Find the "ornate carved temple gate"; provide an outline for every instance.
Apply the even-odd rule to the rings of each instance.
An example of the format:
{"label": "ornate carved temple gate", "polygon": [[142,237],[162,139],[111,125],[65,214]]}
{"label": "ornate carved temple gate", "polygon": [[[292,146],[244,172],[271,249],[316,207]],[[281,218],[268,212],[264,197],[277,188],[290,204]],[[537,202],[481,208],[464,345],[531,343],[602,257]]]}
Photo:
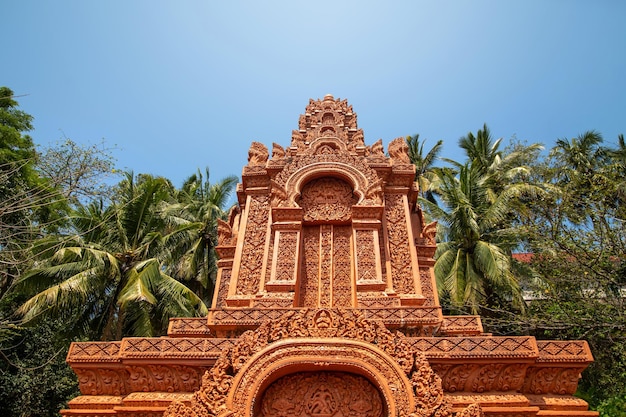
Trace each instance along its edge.
{"label": "ornate carved temple gate", "polygon": [[171,319],[167,338],[128,338],[114,342],[73,343],[67,360],[78,375],[82,395],[71,401],[64,416],[183,417],[354,417],[438,417],[597,416],[584,401],[573,397],[582,370],[593,360],[585,341],[539,341],[527,336],[494,336],[484,333],[478,316],[443,316],[434,281],[435,224],[426,224],[416,200],[415,169],[408,159],[406,141],[401,137],[390,142],[386,157],[381,140],[367,147],[352,106],[329,95],[320,100],[310,100],[287,149],[274,143],[271,154],[264,145],[253,141],[238,189],[238,202],[226,221],[219,222],[217,291],[208,317]]}

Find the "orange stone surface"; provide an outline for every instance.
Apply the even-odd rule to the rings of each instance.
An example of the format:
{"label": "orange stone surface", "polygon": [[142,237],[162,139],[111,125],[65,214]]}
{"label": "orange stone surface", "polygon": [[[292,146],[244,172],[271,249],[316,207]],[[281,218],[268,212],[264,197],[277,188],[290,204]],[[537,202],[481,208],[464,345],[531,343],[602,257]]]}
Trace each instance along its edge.
{"label": "orange stone surface", "polygon": [[81,394],[61,414],[65,416],[176,417],[299,417],[358,417],[597,416],[583,400],[573,397],[581,373],[593,359],[586,341],[538,341],[528,336],[493,336],[484,333],[479,316],[442,316],[434,279],[435,224],[426,224],[416,199],[415,170],[408,157],[406,141],[400,137],[389,144],[386,157],[381,139],[367,147],[354,110],[347,102],[328,95],[321,100],[310,100],[287,147],[274,143],[271,152],[261,143],[253,142],[237,189],[238,203],[230,212],[228,221],[218,221],[218,271],[215,296],[208,317],[171,319],[167,338],[128,338],[115,342],[73,342],[67,360],[79,377]]}

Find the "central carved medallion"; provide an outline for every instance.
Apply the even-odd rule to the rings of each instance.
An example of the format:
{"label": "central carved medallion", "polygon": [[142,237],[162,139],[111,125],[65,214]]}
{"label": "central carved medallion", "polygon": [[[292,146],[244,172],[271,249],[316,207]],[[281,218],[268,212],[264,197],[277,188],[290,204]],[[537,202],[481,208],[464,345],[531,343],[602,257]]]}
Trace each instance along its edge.
{"label": "central carved medallion", "polygon": [[382,417],[384,410],[380,392],[364,377],[353,374],[341,372],[305,372],[288,375],[279,379],[269,386],[262,397],[260,410],[257,417],[284,417],[288,416],[299,417],[346,417],[350,416],[371,417]]}

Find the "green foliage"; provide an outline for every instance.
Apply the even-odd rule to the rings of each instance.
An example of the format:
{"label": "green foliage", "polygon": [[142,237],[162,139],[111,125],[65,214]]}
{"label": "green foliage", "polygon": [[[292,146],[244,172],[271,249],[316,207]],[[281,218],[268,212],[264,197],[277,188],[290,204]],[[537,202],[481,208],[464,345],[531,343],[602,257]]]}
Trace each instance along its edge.
{"label": "green foliage", "polygon": [[624,395],[626,383],[626,240],[624,196],[619,192],[626,172],[619,148],[614,150],[603,147],[602,137],[596,132],[590,131],[570,140],[560,139],[547,157],[534,163],[533,173],[550,186],[550,192],[525,202],[529,209],[521,213],[518,225],[525,249],[534,254],[525,277],[524,287],[536,298],[530,304],[526,315],[516,318],[524,330],[540,338],[573,339],[584,339],[589,342],[595,360],[584,373],[579,389],[589,398],[592,406]]}
{"label": "green foliage", "polygon": [[19,167],[18,173],[13,176],[10,184],[3,184],[0,190],[0,196],[5,196],[5,193],[18,185],[27,186],[37,181],[32,165],[36,156],[34,146],[31,138],[24,133],[32,130],[32,116],[17,108],[18,104],[13,98],[13,91],[6,87],[0,87],[0,166],[11,166],[10,163],[17,163]]}
{"label": "green foliage", "polygon": [[13,92],[5,87],[0,87],[0,297],[8,290],[14,281],[30,264],[32,260],[25,251],[36,236],[45,233],[53,233],[60,225],[66,213],[67,206],[55,188],[44,178],[39,176],[35,168],[37,157],[31,138],[25,133],[32,129],[32,117],[17,108],[17,103],[13,98]]}
{"label": "green foliage", "polygon": [[409,158],[411,162],[416,168],[416,173],[415,178],[418,183],[420,196],[432,202],[436,202],[431,187],[431,183],[435,178],[433,171],[434,165],[438,158],[443,146],[443,140],[439,140],[428,152],[424,153],[424,146],[426,141],[420,141],[419,134],[406,137]]}
{"label": "green foliage", "polygon": [[612,397],[601,402],[595,410],[600,412],[600,417],[626,417],[626,394]]}
{"label": "green foliage", "polygon": [[217,257],[214,249],[217,243],[217,219],[224,220],[226,216],[225,207],[239,179],[234,176],[227,177],[216,183],[209,182],[209,172],[207,168],[204,177],[200,171],[186,179],[181,189],[176,194],[176,202],[165,206],[162,211],[164,217],[169,225],[182,231],[170,251],[167,266],[167,271],[178,279],[184,282],[209,306],[213,295],[217,270],[216,265]]}
{"label": "green foliage", "polygon": [[40,266],[23,275],[15,286],[15,290],[31,296],[17,311],[27,322],[49,316],[64,320],[72,334],[85,335],[91,338],[118,339],[124,336],[157,336],[165,333],[170,316],[199,316],[207,314],[206,306],[195,293],[165,272],[165,262],[170,252],[169,248],[185,230],[180,228],[168,229],[161,213],[161,207],[171,202],[173,189],[165,178],[144,175],[136,177],[128,172],[125,179],[119,185],[113,205],[106,207],[100,202],[93,202],[85,207],[79,207],[72,219],[73,233],[66,236],[54,236],[39,241],[36,249],[47,255]]}
{"label": "green foliage", "polygon": [[69,344],[59,337],[62,322],[47,321],[36,327],[16,329],[11,337],[0,342],[0,415],[8,417],[22,417],[27,416],[56,417],[60,409],[66,407],[67,401],[79,394],[77,377],[65,361]]}
{"label": "green foliage", "polygon": [[470,134],[460,139],[460,146],[467,151],[468,160],[464,165],[450,160],[454,168],[434,168],[430,189],[437,197],[437,201],[421,199],[422,204],[430,216],[440,222],[440,240],[436,254],[435,274],[442,299],[448,299],[456,307],[467,306],[473,314],[485,307],[505,306],[523,309],[524,305],[517,279],[513,274],[510,261],[510,251],[515,242],[516,231],[512,227],[512,216],[518,210],[520,198],[536,195],[541,192],[540,188],[523,180],[528,171],[526,167],[518,165],[518,155],[514,153],[505,156],[499,149],[500,140],[493,141],[486,126],[475,135]]}

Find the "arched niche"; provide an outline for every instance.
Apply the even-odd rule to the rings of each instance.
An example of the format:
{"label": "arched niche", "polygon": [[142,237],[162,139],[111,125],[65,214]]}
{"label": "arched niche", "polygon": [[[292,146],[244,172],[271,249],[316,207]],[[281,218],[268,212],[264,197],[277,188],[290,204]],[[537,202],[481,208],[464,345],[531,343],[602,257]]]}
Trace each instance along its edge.
{"label": "arched niche", "polygon": [[296,200],[301,196],[302,189],[305,184],[315,179],[323,177],[328,177],[341,179],[351,185],[354,193],[357,198],[356,204],[360,204],[364,199],[368,184],[368,181],[364,174],[356,168],[347,164],[336,162],[319,162],[307,166],[291,175],[284,186],[288,193],[289,206],[297,206]]}

